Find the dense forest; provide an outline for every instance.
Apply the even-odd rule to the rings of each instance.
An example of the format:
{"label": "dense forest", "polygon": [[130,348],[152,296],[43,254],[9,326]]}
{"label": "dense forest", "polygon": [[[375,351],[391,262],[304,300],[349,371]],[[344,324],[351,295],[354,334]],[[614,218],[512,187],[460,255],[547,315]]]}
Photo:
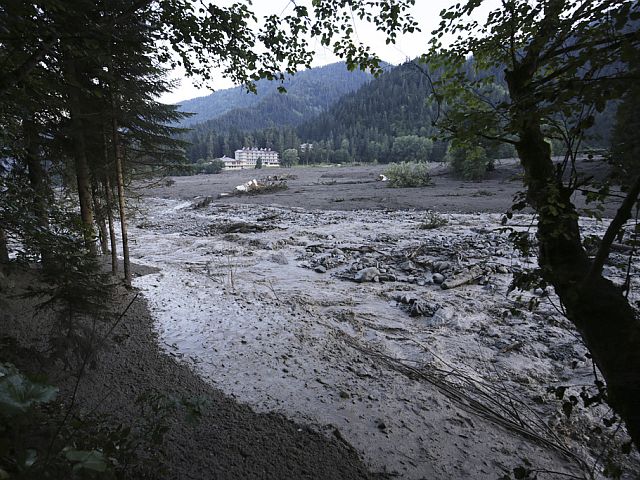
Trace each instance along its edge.
{"label": "dense forest", "polygon": [[[260,107],[253,109],[240,109],[228,112],[217,119],[192,126],[192,131],[183,138],[191,144],[187,149],[187,156],[193,161],[227,155],[232,156],[235,149],[245,146],[268,147],[282,152],[287,149],[299,149],[301,163],[344,163],[352,161],[371,162],[375,161],[386,162],[397,160],[442,160],[446,152],[446,143],[438,142],[434,145],[430,137],[436,132],[431,125],[435,107],[429,104],[429,90],[428,79],[414,63],[408,63],[396,68],[389,68],[379,77],[340,98],[334,98],[324,109],[306,110],[307,115],[297,116],[296,104],[304,99],[298,96],[288,99],[290,90],[285,94],[275,94],[285,98],[278,101],[280,107],[287,106],[278,112],[279,116],[294,117],[297,122],[288,118],[268,128],[258,129],[246,126],[262,116]],[[300,148],[300,144],[313,144],[312,148]]]}
{"label": "dense forest", "polygon": [[[187,153],[191,161],[229,156],[238,148],[256,146],[272,148],[281,152],[288,148],[298,148],[300,143],[295,132],[295,127],[328,109],[346,94],[355,90],[371,80],[372,75],[358,70],[351,72],[342,64],[338,63],[303,71],[281,82],[264,80],[257,82],[257,93],[253,94],[240,87],[213,93],[208,96],[184,102],[180,106],[181,111],[195,113],[194,117],[183,119],[179,126],[188,126],[192,130],[182,138],[190,143]],[[208,117],[212,118],[192,126],[188,122]],[[279,89],[285,88],[287,93],[281,93]]]}

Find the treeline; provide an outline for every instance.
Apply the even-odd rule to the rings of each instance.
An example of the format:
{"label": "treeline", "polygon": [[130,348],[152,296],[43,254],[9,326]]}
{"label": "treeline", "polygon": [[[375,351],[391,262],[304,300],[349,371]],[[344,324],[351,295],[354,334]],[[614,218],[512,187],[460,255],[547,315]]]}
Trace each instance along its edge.
{"label": "treeline", "polygon": [[236,128],[231,129],[228,133],[219,133],[211,130],[204,124],[194,126],[192,131],[182,136],[185,141],[190,142],[186,148],[186,154],[191,163],[196,163],[202,160],[211,160],[224,156],[233,157],[235,150],[245,147],[251,147],[270,148],[281,153],[287,149],[300,147],[301,141],[294,127],[272,127],[249,132],[244,132]]}

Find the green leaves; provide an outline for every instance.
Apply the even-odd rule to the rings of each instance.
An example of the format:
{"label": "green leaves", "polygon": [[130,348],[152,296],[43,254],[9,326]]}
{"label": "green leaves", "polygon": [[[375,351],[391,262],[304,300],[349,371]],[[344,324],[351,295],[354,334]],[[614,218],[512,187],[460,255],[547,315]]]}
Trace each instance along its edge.
{"label": "green leaves", "polygon": [[20,373],[13,365],[7,364],[0,364],[0,415],[10,418],[27,413],[30,408],[34,405],[42,403],[47,403],[55,399],[58,389],[51,386],[33,382]]}
{"label": "green leaves", "polygon": [[386,169],[384,173],[388,178],[388,187],[393,188],[413,188],[430,186],[433,182],[429,173],[429,166],[425,163],[400,162],[399,164],[393,163]]}

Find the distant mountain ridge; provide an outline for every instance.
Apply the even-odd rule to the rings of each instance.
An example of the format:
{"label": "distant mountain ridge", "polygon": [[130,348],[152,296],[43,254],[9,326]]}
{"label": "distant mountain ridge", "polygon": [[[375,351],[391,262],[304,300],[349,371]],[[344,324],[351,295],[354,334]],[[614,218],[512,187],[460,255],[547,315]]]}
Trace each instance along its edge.
{"label": "distant mountain ridge", "polygon": [[[222,132],[236,129],[244,131],[283,125],[297,125],[326,110],[344,95],[357,89],[372,79],[370,74],[359,71],[350,72],[343,63],[335,63],[325,66],[304,70],[286,79],[282,85],[279,81],[260,80],[256,82],[257,94],[250,93],[241,87],[217,91],[207,96],[184,101],[180,103],[180,111],[195,113],[195,115],[182,121],[180,127],[187,127],[207,123],[206,129]],[[277,91],[281,85],[288,91],[284,94]]]}

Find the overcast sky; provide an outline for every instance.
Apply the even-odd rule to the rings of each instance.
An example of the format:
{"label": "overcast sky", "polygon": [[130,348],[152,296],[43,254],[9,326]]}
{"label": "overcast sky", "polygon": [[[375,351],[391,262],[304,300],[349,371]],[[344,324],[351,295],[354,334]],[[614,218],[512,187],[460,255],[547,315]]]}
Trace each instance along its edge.
{"label": "overcast sky", "polygon": [[[424,53],[427,49],[427,43],[431,33],[438,25],[440,20],[439,14],[442,9],[456,3],[461,0],[417,0],[411,12],[421,28],[421,32],[399,37],[395,45],[386,45],[384,36],[375,30],[373,26],[365,22],[357,24],[356,31],[360,40],[371,47],[382,59],[393,64],[398,64]],[[197,89],[188,78],[184,77],[183,72],[176,70],[171,78],[179,79],[180,85],[172,93],[163,95],[160,100],[166,103],[174,103],[191,98],[208,95],[212,91],[207,89]],[[280,14],[291,8],[291,0],[254,0],[252,8],[258,17],[274,13]],[[316,56],[312,66],[322,66],[339,60],[328,50],[320,45],[318,41],[311,40],[310,44],[312,49],[316,51]],[[213,85],[216,90],[229,88],[234,85],[227,79],[219,75],[214,76]],[[499,0],[486,0],[484,11],[499,4]],[[306,4],[310,7],[311,0],[299,0],[297,4]],[[228,4],[228,1],[222,1],[217,4]]]}

